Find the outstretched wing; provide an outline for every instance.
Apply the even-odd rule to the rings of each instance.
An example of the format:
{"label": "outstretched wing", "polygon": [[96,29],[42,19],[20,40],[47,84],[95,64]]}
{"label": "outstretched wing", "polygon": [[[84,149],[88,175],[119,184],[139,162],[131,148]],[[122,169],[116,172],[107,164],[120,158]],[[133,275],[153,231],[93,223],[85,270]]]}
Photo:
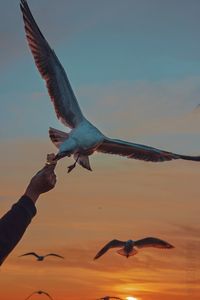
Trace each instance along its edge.
{"label": "outstretched wing", "polygon": [[45,294],[49,299],[53,300],[53,298],[46,292],[42,291],[42,294]]}
{"label": "outstretched wing", "polygon": [[34,19],[28,5],[26,0],[21,0],[20,8],[23,14],[26,36],[37,67],[43,78],[46,82],[49,94],[54,105],[55,110],[58,118],[67,126],[73,128],[77,126],[84,118],[81,111],[76,98],[74,94],[67,76],[65,72],[54,51],[50,47],[47,41],[41,32]]}
{"label": "outstretched wing", "polygon": [[107,252],[110,248],[115,248],[120,247],[125,245],[125,242],[124,241],[120,241],[115,239],[113,240],[108,243],[98,252],[94,258],[94,260],[97,259]]}
{"label": "outstretched wing", "polygon": [[31,298],[35,293],[36,295],[36,292],[33,292],[32,294],[28,296],[25,300],[27,300]]}
{"label": "outstretched wing", "polygon": [[50,253],[46,255],[45,256],[45,257],[50,256],[58,257],[64,259],[64,257],[54,253]]}
{"label": "outstretched wing", "polygon": [[173,246],[167,242],[157,238],[152,237],[148,237],[137,241],[135,241],[134,246],[135,246],[139,248],[152,247],[157,248],[161,248],[170,249],[175,247]]}
{"label": "outstretched wing", "polygon": [[20,257],[27,256],[31,255],[36,257],[39,258],[39,256],[34,252],[29,252],[31,253],[26,253],[22,255],[18,256]]}
{"label": "outstretched wing", "polygon": [[120,140],[114,139],[108,139],[108,138],[103,141],[103,143],[98,147],[97,151],[99,152],[118,155],[125,156],[129,158],[147,161],[158,162],[168,161],[178,159],[190,160],[195,161],[200,161],[200,156],[189,156],[177,154],[170,152],[169,152],[148,146],[144,145],[137,144]]}

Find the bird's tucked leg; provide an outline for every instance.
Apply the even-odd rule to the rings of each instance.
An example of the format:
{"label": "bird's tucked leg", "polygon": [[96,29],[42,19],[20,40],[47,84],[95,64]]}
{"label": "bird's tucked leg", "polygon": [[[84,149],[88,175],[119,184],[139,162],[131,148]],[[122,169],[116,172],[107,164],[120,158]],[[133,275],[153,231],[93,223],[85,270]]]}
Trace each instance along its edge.
{"label": "bird's tucked leg", "polygon": [[74,164],[73,164],[69,166],[68,167],[68,173],[69,173],[75,168],[79,158],[79,155],[77,155],[77,157]]}
{"label": "bird's tucked leg", "polygon": [[[90,171],[92,171],[89,160],[89,157],[86,155],[80,154],[82,155],[78,154],[79,156],[77,163],[84,168]],[[77,155],[77,154],[74,154],[74,158],[76,161]]]}

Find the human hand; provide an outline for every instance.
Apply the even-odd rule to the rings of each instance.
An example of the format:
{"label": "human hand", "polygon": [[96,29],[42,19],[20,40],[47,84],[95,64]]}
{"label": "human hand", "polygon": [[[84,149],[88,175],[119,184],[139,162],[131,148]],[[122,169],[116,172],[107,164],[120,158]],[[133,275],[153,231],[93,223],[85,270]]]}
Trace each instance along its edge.
{"label": "human hand", "polygon": [[38,172],[36,174],[31,180],[25,192],[25,195],[29,197],[34,203],[36,202],[40,194],[45,193],[49,191],[55,187],[56,181],[56,176],[54,172],[57,162],[53,160],[55,156],[54,154],[48,154],[47,157],[47,162],[45,166]]}

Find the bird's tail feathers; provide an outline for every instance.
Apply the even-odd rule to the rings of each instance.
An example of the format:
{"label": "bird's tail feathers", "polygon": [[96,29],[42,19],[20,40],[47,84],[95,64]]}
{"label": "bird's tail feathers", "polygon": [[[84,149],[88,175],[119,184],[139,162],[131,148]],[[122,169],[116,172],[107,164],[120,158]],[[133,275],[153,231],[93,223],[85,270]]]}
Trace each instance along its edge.
{"label": "bird's tail feathers", "polygon": [[69,134],[65,132],[55,129],[50,127],[49,130],[49,136],[54,145],[58,148],[59,148],[62,143],[69,137]]}
{"label": "bird's tail feathers", "polygon": [[125,248],[120,248],[122,249],[117,250],[117,253],[123,256],[127,256],[125,257],[130,256],[132,256],[137,254],[139,252],[137,250],[133,249],[132,250],[132,251],[127,254],[127,252],[123,249]]}

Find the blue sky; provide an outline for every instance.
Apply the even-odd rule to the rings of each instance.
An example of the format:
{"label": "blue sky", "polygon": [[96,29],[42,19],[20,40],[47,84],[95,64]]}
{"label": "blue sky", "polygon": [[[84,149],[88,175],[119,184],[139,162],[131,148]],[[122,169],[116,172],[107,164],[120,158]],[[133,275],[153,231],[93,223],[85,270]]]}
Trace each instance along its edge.
{"label": "blue sky", "polygon": [[[113,90],[113,97],[122,86],[124,91],[121,95],[125,107],[128,101],[126,87],[127,84],[134,101],[134,87],[145,83],[148,87],[152,84],[154,89],[156,85],[167,86],[169,91],[168,102],[173,103],[170,93],[170,84],[173,90],[175,85],[185,85],[188,81],[194,85],[184,102],[183,112],[192,109],[199,103],[200,88],[198,82],[200,74],[200,42],[199,35],[200,21],[199,17],[200,1],[177,1],[143,0],[137,1],[131,0],[121,1],[117,0],[101,1],[67,1],[61,0],[57,3],[42,0],[29,1],[34,16],[40,27],[50,44],[55,50],[66,70],[81,106],[90,120],[93,116],[90,112],[100,100],[95,92],[91,93],[96,87],[104,98],[108,96],[107,91]],[[32,135],[36,137],[45,135],[49,125],[59,126],[50,103],[45,87],[36,69],[25,39],[23,25],[18,1],[9,0],[1,3],[1,10],[0,14],[1,24],[0,37],[2,41],[0,48],[1,79],[1,103],[4,108],[0,113],[0,118],[2,124],[0,134],[5,138]],[[102,120],[106,107],[102,107],[98,113],[102,113]],[[155,90],[155,97],[159,97],[161,92]],[[172,106],[171,113],[173,114],[176,108]],[[19,123],[28,122],[25,126]],[[148,94],[145,98],[148,102]],[[103,128],[103,124],[98,124]]]}

